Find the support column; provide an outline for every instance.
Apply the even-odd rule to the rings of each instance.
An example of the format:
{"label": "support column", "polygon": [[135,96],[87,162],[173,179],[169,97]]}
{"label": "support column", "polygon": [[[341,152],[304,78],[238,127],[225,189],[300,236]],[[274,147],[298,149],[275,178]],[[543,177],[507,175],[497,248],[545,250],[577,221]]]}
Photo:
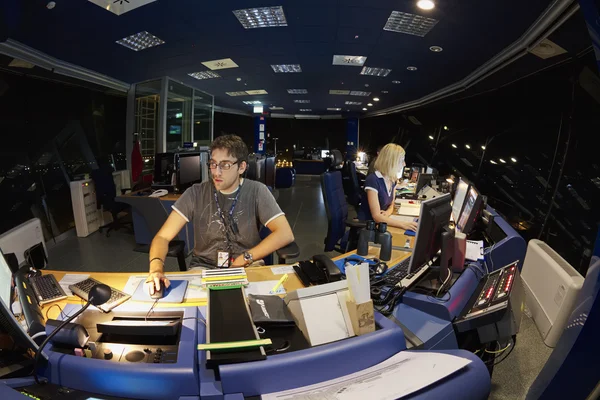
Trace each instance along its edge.
{"label": "support column", "polygon": [[359,142],[359,118],[347,118],[346,145],[346,159],[355,159],[358,150]]}
{"label": "support column", "polygon": [[255,134],[254,147],[254,152],[258,154],[264,154],[266,149],[266,119],[264,115],[259,115],[254,117],[254,130]]}

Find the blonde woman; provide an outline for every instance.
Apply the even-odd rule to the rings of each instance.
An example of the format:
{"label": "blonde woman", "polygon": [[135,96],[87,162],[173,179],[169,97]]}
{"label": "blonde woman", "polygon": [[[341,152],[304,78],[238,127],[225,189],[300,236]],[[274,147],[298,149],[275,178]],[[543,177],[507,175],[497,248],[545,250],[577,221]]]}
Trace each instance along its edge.
{"label": "blonde woman", "polygon": [[393,143],[389,143],[383,147],[374,163],[375,172],[368,175],[365,181],[365,194],[358,213],[358,220],[363,221],[373,220],[377,223],[384,222],[389,226],[407,230],[416,230],[417,226],[417,222],[403,222],[390,217],[393,213],[395,197],[395,188],[398,174],[402,172],[404,168],[405,150],[400,146]]}

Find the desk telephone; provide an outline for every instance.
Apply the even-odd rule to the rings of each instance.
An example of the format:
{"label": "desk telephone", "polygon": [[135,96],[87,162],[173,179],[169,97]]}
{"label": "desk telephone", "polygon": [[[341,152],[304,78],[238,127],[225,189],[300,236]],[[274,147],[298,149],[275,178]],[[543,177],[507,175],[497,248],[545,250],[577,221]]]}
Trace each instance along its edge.
{"label": "desk telephone", "polygon": [[312,260],[301,261],[296,265],[292,266],[299,278],[306,287],[313,285],[317,285],[341,280],[341,272],[332,260],[325,255],[321,254],[313,256]]}

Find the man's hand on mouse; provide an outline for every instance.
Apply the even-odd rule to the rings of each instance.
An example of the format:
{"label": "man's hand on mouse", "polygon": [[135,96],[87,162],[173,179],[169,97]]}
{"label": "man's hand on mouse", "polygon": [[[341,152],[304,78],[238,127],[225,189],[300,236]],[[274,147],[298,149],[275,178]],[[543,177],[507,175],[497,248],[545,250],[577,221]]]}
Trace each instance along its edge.
{"label": "man's hand on mouse", "polygon": [[166,276],[161,272],[151,272],[145,282],[149,294],[153,296],[154,292],[160,290],[160,282],[162,281],[165,288],[167,288],[170,286],[170,282]]}

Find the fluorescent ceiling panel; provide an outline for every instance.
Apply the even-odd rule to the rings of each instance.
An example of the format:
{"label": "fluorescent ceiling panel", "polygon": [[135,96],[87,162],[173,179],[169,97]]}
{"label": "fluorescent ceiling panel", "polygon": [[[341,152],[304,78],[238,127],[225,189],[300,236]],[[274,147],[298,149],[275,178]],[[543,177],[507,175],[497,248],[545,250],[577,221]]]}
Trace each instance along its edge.
{"label": "fluorescent ceiling panel", "polygon": [[311,103],[310,102],[310,100],[294,100],[294,103],[305,104]]}
{"label": "fluorescent ceiling panel", "polygon": [[308,93],[307,89],[287,89],[287,92],[290,94],[296,94],[300,95],[302,94],[306,94]]}
{"label": "fluorescent ceiling panel", "polygon": [[127,12],[156,1],[157,0],[89,0],[90,2],[99,6],[108,11],[113,13],[117,15],[121,15]]}
{"label": "fluorescent ceiling panel", "polygon": [[232,68],[237,68],[239,67],[232,59],[229,58],[225,59],[214,60],[202,62],[202,64],[211,70],[216,70]]}
{"label": "fluorescent ceiling panel", "polygon": [[298,73],[302,72],[301,66],[298,64],[283,64],[279,65],[271,65],[271,67],[275,73]]}
{"label": "fluorescent ceiling panel", "polygon": [[239,96],[245,96],[248,94],[244,91],[238,91],[236,92],[226,92],[227,95],[230,96],[234,97]]}
{"label": "fluorescent ceiling panel", "polygon": [[245,29],[287,26],[287,21],[282,6],[275,6],[273,7],[268,7],[254,8],[234,10],[233,13]]}
{"label": "fluorescent ceiling panel", "polygon": [[328,111],[341,111],[341,108],[327,108]]}
{"label": "fluorescent ceiling panel", "polygon": [[281,110],[285,109],[282,107],[276,106],[272,106],[268,108],[271,110]]}
{"label": "fluorescent ceiling panel", "polygon": [[384,68],[368,67],[364,66],[360,74],[363,75],[382,77],[387,77],[392,70]]}
{"label": "fluorescent ceiling panel", "polygon": [[371,92],[359,91],[351,91],[349,94],[353,96],[361,96],[366,97],[371,95]]}
{"label": "fluorescent ceiling panel", "polygon": [[350,91],[348,90],[331,90],[330,89],[329,94],[334,95],[349,95],[350,93]]}
{"label": "fluorescent ceiling panel", "polygon": [[263,104],[259,101],[243,101],[244,104],[249,105],[260,105]]}
{"label": "fluorescent ceiling panel", "polygon": [[267,94],[269,93],[265,90],[261,90],[263,89],[259,90],[248,90],[245,92],[249,95],[262,95]]}
{"label": "fluorescent ceiling panel", "polygon": [[21,68],[25,68],[30,69],[34,67],[35,65],[26,61],[15,58],[9,63],[8,67]]}
{"label": "fluorescent ceiling panel", "polygon": [[153,35],[146,31],[141,32],[137,33],[116,41],[119,44],[134,51],[138,51],[157,46],[165,43],[163,40]]}
{"label": "fluorescent ceiling panel", "polygon": [[209,79],[220,78],[220,74],[210,71],[200,71],[202,72],[189,73],[188,75],[196,79],[200,80]]}
{"label": "fluorescent ceiling panel", "polygon": [[383,29],[389,31],[424,37],[428,33],[429,33],[438,22],[438,20],[414,14],[397,11],[392,11],[392,12],[386,24]]}
{"label": "fluorescent ceiling panel", "polygon": [[345,105],[362,105],[362,102],[348,101],[347,102],[346,100]]}
{"label": "fluorescent ceiling panel", "polygon": [[310,112],[313,110],[311,109],[299,109],[300,112]]}
{"label": "fluorescent ceiling panel", "polygon": [[365,56],[360,56],[340,55],[333,55],[333,65],[356,66],[363,66],[366,61],[367,57]]}

